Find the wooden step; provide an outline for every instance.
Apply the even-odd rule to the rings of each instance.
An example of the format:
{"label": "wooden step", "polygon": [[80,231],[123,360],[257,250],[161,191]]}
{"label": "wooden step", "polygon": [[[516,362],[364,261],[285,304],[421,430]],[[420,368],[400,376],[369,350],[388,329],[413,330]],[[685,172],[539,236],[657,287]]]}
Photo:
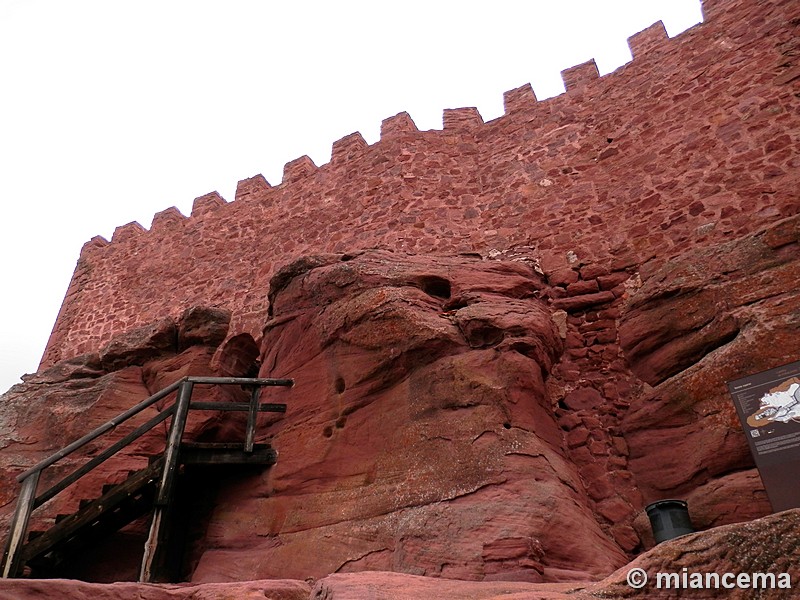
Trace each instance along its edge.
{"label": "wooden step", "polygon": [[245,452],[243,444],[229,443],[182,443],[180,454],[180,462],[186,465],[244,465],[267,466],[275,464],[277,457],[277,452],[268,444],[255,444],[252,453]]}
{"label": "wooden step", "polygon": [[[181,448],[205,449],[210,450],[230,450],[243,449],[244,446],[242,442],[183,442]],[[256,444],[256,446],[270,448],[270,444],[266,443]]]}
{"label": "wooden step", "polygon": [[148,512],[152,506],[155,488],[149,496],[145,498],[143,502],[126,502],[100,515],[73,534],[62,536],[42,551],[26,559],[26,564],[33,569],[36,576],[43,575],[47,577],[65,561],[73,558],[81,553],[85,549],[113,532],[118,530]]}
{"label": "wooden step", "polygon": [[61,519],[43,534],[23,546],[21,552],[22,560],[26,562],[45,554],[55,547],[80,535],[83,530],[93,527],[102,522],[105,515],[123,503],[132,499],[140,504],[139,498],[143,487],[148,486],[155,488],[163,465],[163,461],[157,461],[147,468],[139,472],[97,499],[92,501],[82,509],[72,515],[68,515]]}
{"label": "wooden step", "polygon": [[131,497],[110,510],[104,512],[72,536],[67,536],[60,540],[51,547],[28,560],[27,565],[31,567],[36,577],[43,575],[47,577],[58,570],[62,563],[80,555],[86,548],[149,512],[152,507],[155,494],[155,486],[151,487],[150,494],[141,495],[137,498]]}
{"label": "wooden step", "polygon": [[[123,483],[103,485],[101,497],[93,500],[81,500],[79,510],[71,515],[57,515],[55,524],[46,531],[31,532],[27,542],[21,549],[21,560],[38,572],[45,573],[50,572],[89,544],[122,527],[149,511],[153,503],[164,462],[163,455],[150,458],[148,467],[140,471],[134,471]],[[255,444],[252,452],[246,452],[242,443],[184,443],[180,445],[179,462],[184,465],[205,466],[228,465],[248,465],[256,467],[265,467],[275,464],[278,454],[268,443]]]}

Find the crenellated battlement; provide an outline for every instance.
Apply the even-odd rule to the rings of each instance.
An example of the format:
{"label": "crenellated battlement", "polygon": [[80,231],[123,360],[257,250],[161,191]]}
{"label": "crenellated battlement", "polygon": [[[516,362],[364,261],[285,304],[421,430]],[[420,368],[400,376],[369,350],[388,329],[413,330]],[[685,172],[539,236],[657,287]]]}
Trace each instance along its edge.
{"label": "crenellated battlement", "polygon": [[529,104],[537,102],[537,99],[530,83],[517,88],[507,91],[503,95],[505,115],[509,115],[529,108]]}
{"label": "crenellated battlement", "polygon": [[173,206],[157,213],[152,220],[151,231],[156,231],[167,228],[171,228],[176,225],[183,223],[187,218],[175,207]]}
{"label": "crenellated battlement", "polygon": [[340,164],[353,158],[366,148],[368,147],[368,143],[359,132],[355,132],[344,137],[333,143],[332,148],[331,163],[336,164]]}
{"label": "crenellated battlement", "polygon": [[628,38],[627,42],[632,56],[634,60],[648,53],[658,51],[662,45],[668,42],[669,38],[662,21],[659,20],[647,28]]}
{"label": "crenellated battlement", "polygon": [[[646,29],[628,38],[627,42],[634,60],[648,53],[659,51],[666,42],[680,43],[678,39],[670,40],[662,22],[658,21]],[[443,130],[449,133],[472,131],[485,123],[477,108],[473,107],[443,109]],[[370,146],[358,131],[333,142],[330,165],[341,166],[347,161],[353,159]],[[601,76],[593,59],[562,71],[561,75],[567,94],[576,92]],[[420,132],[410,115],[406,111],[382,120],[379,141],[390,140],[402,135],[412,135]],[[527,84],[503,93],[504,109],[505,116],[528,110],[538,101],[531,84]],[[327,165],[317,166],[310,157],[304,155],[285,164],[280,187],[306,178]],[[263,197],[271,187],[262,174],[239,181],[234,201],[252,197]],[[207,215],[228,202],[215,191],[195,199],[190,218]],[[152,229],[159,229],[163,225],[182,223],[187,219],[174,206],[156,214],[153,220]],[[147,231],[138,223],[134,222],[118,228],[111,240],[114,243],[126,241]],[[108,244],[87,243],[83,249],[90,251],[103,247]],[[604,76],[613,78],[614,73]]]}
{"label": "crenellated battlement", "polygon": [[238,181],[235,196],[235,201],[240,201],[252,197],[257,197],[261,195],[272,187],[262,174],[259,174],[250,178]]}
{"label": "crenellated battlement", "polygon": [[575,90],[579,89],[585,85],[599,77],[599,73],[594,58],[588,61],[565,70],[561,72],[562,79],[564,83],[565,88],[568,93]]}
{"label": "crenellated battlement", "polygon": [[403,135],[416,133],[419,131],[409,114],[405,112],[384,119],[381,124],[380,135],[381,141]]}
{"label": "crenellated battlement", "polygon": [[[658,21],[646,29],[628,38],[628,44],[634,59],[659,50],[664,43],[671,41],[662,22]],[[485,123],[477,108],[473,107],[443,109],[443,130],[450,133],[472,131]],[[562,71],[561,75],[567,94],[575,92],[600,77],[596,62],[592,59]],[[358,131],[333,142],[330,165],[342,166],[344,162],[353,159],[370,146]],[[382,120],[379,141],[390,140],[403,135],[412,135],[420,132],[410,115],[406,111]],[[527,84],[503,93],[504,109],[505,116],[528,110],[538,101],[531,85]],[[280,187],[306,178],[327,165],[317,166],[310,157],[304,155],[285,164]],[[235,201],[251,197],[263,197],[272,186],[259,174],[250,178],[242,180],[237,185]],[[228,202],[215,191],[194,199],[191,218],[205,216]],[[173,206],[156,214],[151,229],[159,229],[163,225],[175,225],[188,219]],[[147,231],[137,221],[117,228],[111,241],[115,243],[131,239]],[[88,251],[103,247],[108,244],[88,243],[83,248]],[[604,77],[614,77],[610,74]]]}
{"label": "crenellated battlement", "polygon": [[[562,260],[568,251],[585,263],[638,264],[654,253],[676,253],[696,243],[742,234],[796,210],[800,115],[794,72],[796,57],[787,49],[799,36],[793,23],[793,2],[780,0],[758,4],[736,0],[704,2],[706,21],[671,39],[660,21],[627,39],[634,60],[602,78],[593,59],[562,71],[566,93],[539,102],[530,83],[503,93],[504,115],[486,122],[475,107],[444,109],[442,130],[421,131],[405,111],[382,120],[379,141],[369,145],[358,131],[332,143],[331,161],[318,167],[307,155],[286,163],[281,183],[273,187],[261,174],[239,181],[232,203],[213,192],[195,199],[188,218],[172,207],[156,214],[149,232],[136,222],[116,228],[110,243],[99,236],[84,245],[76,274],[41,365],[92,349],[115,333],[157,315],[181,311],[187,302],[226,306],[234,311],[233,333],[249,332],[257,337],[266,308],[266,285],[274,269],[302,254],[379,247],[411,252],[440,253],[476,252],[487,256],[526,247],[526,256]],[[136,276],[145,266],[174,285],[169,293],[161,289],[162,280]],[[103,320],[86,315],[114,305]],[[123,287],[105,285],[111,279]]]}
{"label": "crenellated battlement", "polygon": [[443,130],[457,130],[472,129],[481,125],[485,122],[475,106],[456,109],[445,109],[443,115]]}
{"label": "crenellated battlement", "polygon": [[138,237],[147,231],[144,227],[137,222],[134,221],[116,228],[112,236],[111,242],[124,242]]}
{"label": "crenellated battlement", "polygon": [[316,172],[318,168],[311,158],[305,155],[285,164],[283,174],[283,184],[292,183],[307,177]]}
{"label": "crenellated battlement", "polygon": [[219,208],[227,204],[227,202],[215,191],[199,197],[194,200],[191,212],[191,217],[204,217],[215,212]]}

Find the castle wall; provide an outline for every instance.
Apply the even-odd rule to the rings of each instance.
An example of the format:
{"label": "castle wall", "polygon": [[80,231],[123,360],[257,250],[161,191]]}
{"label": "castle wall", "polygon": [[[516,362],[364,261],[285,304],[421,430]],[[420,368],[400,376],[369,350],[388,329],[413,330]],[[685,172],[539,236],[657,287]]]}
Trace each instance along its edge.
{"label": "castle wall", "polygon": [[98,237],[85,244],[40,366],[97,349],[117,333],[198,304],[223,306],[235,312],[231,332],[259,335],[267,314],[267,283],[277,268],[303,254],[348,251],[376,247],[419,253],[472,252],[537,257],[553,283],[568,260],[617,268],[643,264],[652,256],[670,257],[696,245],[711,245],[743,235],[798,211],[800,182],[800,7],[791,0],[762,2],[704,1],[705,23],[669,40],[659,22],[629,40],[634,60],[613,73],[599,78],[593,61],[564,71],[566,94],[538,103],[529,85],[505,93],[505,115],[485,124],[475,109],[445,110],[442,131],[419,131],[405,112],[383,121],[380,141],[369,146],[357,132],[334,143],[331,162],[318,168],[307,156],[286,164],[282,183],[272,188],[261,175],[241,182],[230,204],[214,193],[196,199],[190,218],[171,208],[157,214],[149,231],[134,223],[117,228],[110,242]]}

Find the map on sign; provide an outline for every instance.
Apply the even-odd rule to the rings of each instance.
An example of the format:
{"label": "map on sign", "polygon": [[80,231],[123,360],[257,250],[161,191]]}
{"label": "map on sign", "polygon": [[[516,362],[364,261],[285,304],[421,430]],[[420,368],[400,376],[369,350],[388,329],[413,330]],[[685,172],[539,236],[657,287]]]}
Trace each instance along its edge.
{"label": "map on sign", "polygon": [[762,427],[776,422],[787,423],[792,420],[800,422],[800,378],[794,377],[780,385],[774,388],[761,397],[758,410],[747,418],[747,424],[753,427]]}

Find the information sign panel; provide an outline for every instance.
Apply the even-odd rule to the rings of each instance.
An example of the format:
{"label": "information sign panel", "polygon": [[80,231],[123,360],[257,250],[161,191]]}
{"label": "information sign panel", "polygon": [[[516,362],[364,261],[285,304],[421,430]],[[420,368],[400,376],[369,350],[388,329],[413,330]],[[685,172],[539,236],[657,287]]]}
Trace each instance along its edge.
{"label": "information sign panel", "polygon": [[779,511],[800,507],[800,361],[729,382],[728,386],[754,458],[774,511]]}

